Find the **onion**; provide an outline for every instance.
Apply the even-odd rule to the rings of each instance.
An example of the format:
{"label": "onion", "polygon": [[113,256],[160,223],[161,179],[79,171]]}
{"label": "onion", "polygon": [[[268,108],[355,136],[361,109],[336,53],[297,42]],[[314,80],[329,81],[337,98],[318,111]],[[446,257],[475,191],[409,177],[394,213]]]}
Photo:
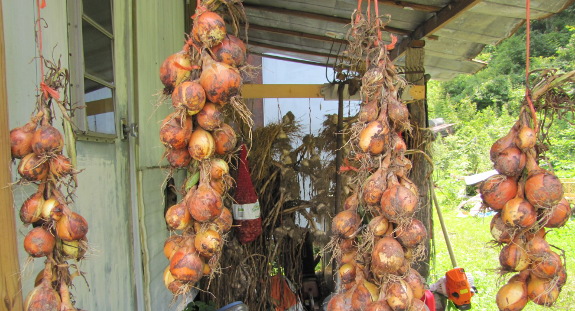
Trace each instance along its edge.
{"label": "onion", "polygon": [[210,187],[220,195],[223,196],[226,192],[228,187],[225,180],[223,179],[211,179],[209,183]]}
{"label": "onion", "polygon": [[200,84],[194,81],[186,81],[179,84],[174,90],[171,95],[172,101],[172,107],[177,108],[182,107],[186,109],[187,113],[190,115],[194,115],[201,111],[204,106],[206,102],[206,95],[204,90]]}
{"label": "onion", "polygon": [[354,242],[354,239],[341,239],[338,245],[339,249],[344,253],[353,251],[357,250],[357,246]]}
{"label": "onion", "polygon": [[169,95],[174,89],[178,85],[189,78],[190,74],[191,66],[191,62],[188,55],[184,51],[180,51],[180,52],[173,54],[166,58],[160,68],[160,79],[165,87],[164,92]]}
{"label": "onion", "polygon": [[353,282],[356,280],[356,267],[354,264],[350,263],[346,263],[346,264],[341,265],[339,269],[338,270],[338,274],[340,278],[340,281],[345,284]]}
{"label": "onion", "polygon": [[389,139],[388,137],[389,129],[387,124],[379,120],[375,120],[367,124],[367,126],[360,132],[359,137],[359,146],[363,152],[368,152],[373,155],[377,155],[382,153],[387,144]]}
{"label": "onion", "polygon": [[377,205],[381,201],[381,197],[387,186],[387,184],[384,173],[384,170],[380,168],[365,180],[362,187],[362,198],[366,205]]}
{"label": "onion", "polygon": [[199,81],[203,88],[205,89],[208,100],[213,103],[224,105],[228,103],[232,98],[240,93],[240,90],[242,79],[238,69],[223,63],[214,61],[206,54],[203,58],[202,72],[200,76]]}
{"label": "onion", "polygon": [[60,297],[56,291],[51,287],[52,272],[47,270],[51,269],[51,265],[47,265],[44,271],[44,276],[41,283],[32,290],[28,295],[25,301],[24,306],[24,311],[60,311],[61,301]]}
{"label": "onion", "polygon": [[57,179],[59,179],[62,177],[73,173],[73,166],[70,159],[62,154],[58,154],[50,159],[49,164],[51,174]]}
{"label": "onion", "polygon": [[190,135],[192,134],[192,119],[186,117],[182,120],[181,116],[174,112],[167,116],[163,121],[160,130],[160,140],[166,147],[174,149],[182,149],[186,147],[190,139]]}
{"label": "onion", "polygon": [[186,203],[192,217],[199,222],[205,222],[214,220],[222,213],[223,205],[221,196],[217,193],[208,185],[201,182],[197,189],[191,190],[189,191],[193,191]]}
{"label": "onion", "polygon": [[204,262],[196,252],[193,246],[184,246],[179,249],[174,253],[170,259],[170,272],[175,278],[175,279],[192,283],[199,281],[203,274],[203,268]]}
{"label": "onion", "polygon": [[163,251],[167,259],[170,259],[173,254],[179,249],[181,245],[184,241],[183,237],[179,235],[173,235],[169,237],[165,240]]}
{"label": "onion", "polygon": [[39,156],[34,153],[32,153],[25,156],[20,162],[18,167],[18,171],[21,176],[25,179],[29,181],[39,181],[44,180],[48,176],[49,168],[49,164],[45,157]]}
{"label": "onion", "polygon": [[183,168],[187,167],[190,163],[192,159],[192,158],[187,148],[178,149],[174,149],[168,148],[166,151],[166,159],[172,168]]}
{"label": "onion", "polygon": [[386,300],[390,307],[394,310],[408,310],[412,302],[413,298],[413,294],[411,289],[408,285],[404,280],[398,280],[389,282],[385,290],[386,296]]}
{"label": "onion", "polygon": [[569,202],[564,198],[551,210],[551,212],[543,217],[545,225],[545,227],[550,228],[558,228],[563,226],[570,219],[572,212]]}
{"label": "onion", "polygon": [[189,141],[188,150],[192,158],[199,161],[209,158],[214,154],[215,150],[215,142],[213,137],[210,133],[205,130],[201,128],[198,128],[193,131]]}
{"label": "onion", "polygon": [[377,237],[383,237],[387,232],[390,226],[392,226],[388,220],[384,217],[382,216],[378,216],[373,218],[371,218],[373,219],[369,222],[368,227],[373,235]]}
{"label": "onion", "polygon": [[22,158],[27,155],[33,152],[32,147],[32,139],[34,135],[36,128],[36,124],[31,121],[23,126],[15,128],[10,131],[10,135],[11,151],[12,158]]}
{"label": "onion", "polygon": [[24,240],[24,247],[27,253],[31,256],[37,258],[46,256],[52,253],[55,246],[56,240],[52,234],[42,227],[36,227],[31,230],[26,236]]}
{"label": "onion", "polygon": [[356,287],[351,296],[351,310],[358,311],[363,311],[366,305],[370,303],[378,300],[379,290],[377,286],[363,279],[358,282]]}
{"label": "onion", "polygon": [[527,162],[528,176],[527,180],[525,183],[525,197],[535,208],[551,208],[557,205],[563,197],[564,191],[560,180],[553,174],[540,168],[537,164],[534,157],[530,155]]}
{"label": "onion", "polygon": [[517,134],[518,130],[519,123],[516,123],[510,130],[507,135],[497,140],[492,146],[490,150],[490,159],[494,162],[497,157],[501,152],[507,148],[515,145],[514,141]]}
{"label": "onion", "polygon": [[357,233],[361,224],[361,218],[357,212],[350,210],[345,210],[340,212],[333,218],[332,223],[332,232],[336,235],[342,238],[346,239],[350,239],[356,236]]}
{"label": "onion", "polygon": [[63,206],[61,204],[55,197],[51,197],[43,202],[40,215],[42,219],[47,220],[58,220],[61,218],[63,210]]}
{"label": "onion", "polygon": [[499,258],[500,263],[502,267],[505,271],[521,271],[526,269],[529,265],[529,259],[528,255],[523,246],[516,243],[510,243],[503,247],[500,253]]}
{"label": "onion", "polygon": [[214,46],[211,50],[214,55],[214,59],[219,62],[221,62],[231,66],[238,67],[243,66],[246,61],[246,47],[243,41],[236,37],[228,33],[219,45]]}
{"label": "onion", "polygon": [[534,207],[526,200],[520,197],[517,197],[507,202],[501,213],[501,217],[505,224],[511,227],[529,228],[534,225],[537,220],[537,214]]}
{"label": "onion", "polygon": [[229,167],[228,163],[224,160],[219,158],[212,158],[209,163],[210,173],[210,178],[213,179],[222,179],[224,175],[229,173]]}
{"label": "onion", "polygon": [[173,205],[166,211],[165,217],[166,223],[170,229],[175,230],[182,230],[186,228],[190,225],[191,220],[191,216],[186,205],[182,203],[177,204]]}
{"label": "onion", "polygon": [[[407,148],[407,146],[403,138],[400,137],[397,133],[393,132],[391,135],[391,142],[392,150],[396,153],[400,155],[404,154]],[[409,164],[411,164],[410,161]],[[411,167],[412,166],[408,167],[411,168]]]}
{"label": "onion", "polygon": [[362,103],[360,110],[358,114],[358,118],[359,122],[369,122],[374,121],[376,120],[379,113],[379,104],[378,100],[375,99],[371,99],[366,102]]}
{"label": "onion", "polygon": [[237,137],[235,132],[232,127],[224,123],[219,128],[215,129],[213,133],[213,137],[215,141],[215,153],[220,155],[224,155],[233,151],[236,146],[237,142]]}
{"label": "onion", "polygon": [[339,264],[343,264],[352,263],[355,265],[356,264],[356,260],[355,259],[357,255],[357,250],[351,250],[351,251],[343,253],[340,260],[339,259]]}
{"label": "onion", "polygon": [[194,241],[194,245],[199,254],[207,258],[211,258],[212,257],[221,251],[222,243],[222,238],[218,232],[210,229],[201,231],[196,234]]}
{"label": "onion", "polygon": [[566,268],[563,265],[562,268],[557,272],[556,281],[557,287],[560,289],[565,285],[567,278]]}
{"label": "onion", "polygon": [[406,217],[411,217],[414,215],[418,202],[416,195],[411,190],[401,185],[397,184],[390,187],[382,193],[381,204],[381,208],[384,216],[392,221],[396,221]]}
{"label": "onion", "polygon": [[223,115],[219,107],[213,103],[208,102],[204,106],[202,110],[197,114],[196,119],[198,123],[202,128],[206,130],[211,131],[219,127],[223,122]]}
{"label": "onion", "polygon": [[429,309],[425,303],[421,300],[415,299],[412,300],[412,305],[410,306],[409,311],[429,311]]}
{"label": "onion", "polygon": [[527,294],[527,283],[523,280],[510,280],[507,284],[500,288],[496,296],[496,302],[499,310],[512,311],[519,311],[523,309],[529,300]]}
{"label": "onion", "polygon": [[496,213],[493,217],[490,224],[490,230],[491,234],[495,240],[496,241],[500,243],[507,243],[511,242],[512,238],[509,231],[509,227],[505,225],[504,221],[501,217],[501,213]]}
{"label": "onion", "polygon": [[376,301],[369,304],[365,310],[366,311],[394,311],[385,300],[379,300],[381,301]]}
{"label": "onion", "polygon": [[412,218],[408,224],[399,226],[396,230],[396,235],[397,239],[401,245],[407,248],[411,248],[415,247],[427,238],[427,231],[423,223],[419,219]]}
{"label": "onion", "polygon": [[64,241],[60,239],[58,241],[58,248],[63,255],[67,258],[73,259],[80,260],[84,257],[87,251],[87,240],[85,236],[84,238],[80,240],[68,241]]}
{"label": "onion", "polygon": [[507,202],[515,197],[517,193],[518,188],[518,184],[514,179],[504,175],[494,175],[485,180],[481,185],[479,190],[481,194],[481,197],[485,203],[487,205],[496,211],[500,211],[504,207]]}
{"label": "onion", "polygon": [[527,126],[523,126],[519,131],[517,135],[514,140],[515,143],[517,147],[523,150],[527,149],[532,148],[535,146],[537,138],[534,130]]}
{"label": "onion", "polygon": [[44,155],[48,153],[59,153],[63,150],[64,142],[62,135],[59,130],[48,124],[42,126],[35,131],[31,142],[32,150],[39,156]]}
{"label": "onion", "polygon": [[394,124],[394,128],[398,131],[404,131],[410,128],[409,120],[409,112],[407,106],[396,99],[389,100],[387,113],[389,118]]}
{"label": "onion", "polygon": [[65,281],[61,282],[60,281],[60,286],[59,293],[61,297],[61,305],[59,311],[79,311],[74,306],[71,300],[71,298],[68,286]]}
{"label": "onion", "polygon": [[171,273],[170,270],[170,266],[168,266],[164,271],[163,277],[164,283],[164,284],[168,290],[174,294],[181,294],[182,288],[184,287],[185,283],[176,279]]}
{"label": "onion", "polygon": [[535,260],[531,265],[531,274],[540,278],[545,279],[550,279],[557,275],[557,274],[563,267],[563,265],[560,257],[556,252],[550,251],[545,254],[540,255],[539,259]]}
{"label": "onion", "polygon": [[345,293],[340,293],[332,296],[327,306],[327,310],[332,311],[347,311],[351,310],[351,295],[347,292],[343,292]]}
{"label": "onion", "polygon": [[501,174],[508,176],[518,176],[522,172],[525,167],[526,161],[526,157],[524,153],[519,149],[515,147],[509,147],[500,152],[495,159],[494,164],[494,168]]}
{"label": "onion", "polygon": [[58,237],[65,241],[79,240],[85,237],[87,233],[88,229],[88,223],[82,216],[74,212],[68,211],[63,213],[62,217],[56,222],[56,233]]}
{"label": "onion", "polygon": [[21,206],[19,215],[21,220],[24,224],[28,224],[33,223],[39,220],[41,216],[42,208],[44,201],[43,196],[41,192],[36,192],[29,197]]}
{"label": "onion", "polygon": [[419,273],[419,272],[412,268],[410,268],[404,280],[408,284],[412,291],[414,299],[419,300],[425,295],[425,282],[423,278]]}
{"label": "onion", "polygon": [[528,253],[532,260],[533,259],[541,259],[547,256],[547,255],[551,250],[551,248],[547,241],[542,237],[538,236],[535,236],[530,239],[529,240],[526,245]]}
{"label": "onion", "polygon": [[233,219],[232,214],[229,209],[224,207],[221,213],[214,221],[218,229],[221,233],[227,233],[231,228],[233,223]]}
{"label": "onion", "polygon": [[375,243],[371,256],[371,269],[374,274],[380,276],[386,273],[394,273],[401,267],[404,261],[404,253],[402,247],[396,240],[391,237],[384,237]]}
{"label": "onion", "polygon": [[221,42],[226,34],[226,30],[225,23],[222,17],[216,13],[209,11],[205,11],[195,17],[194,20],[192,30],[192,37],[195,42],[203,44],[206,47],[211,47]]}
{"label": "onion", "polygon": [[530,300],[539,305],[548,307],[552,306],[558,297],[559,293],[559,287],[551,281],[540,278],[532,274],[527,284],[527,293]]}

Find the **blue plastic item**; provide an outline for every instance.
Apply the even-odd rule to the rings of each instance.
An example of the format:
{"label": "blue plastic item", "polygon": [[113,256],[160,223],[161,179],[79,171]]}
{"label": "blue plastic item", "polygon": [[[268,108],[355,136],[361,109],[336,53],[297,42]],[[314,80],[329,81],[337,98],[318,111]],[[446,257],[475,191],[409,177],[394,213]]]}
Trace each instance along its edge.
{"label": "blue plastic item", "polygon": [[241,301],[235,301],[237,302],[233,302],[217,310],[218,311],[249,311],[248,306],[246,305]]}

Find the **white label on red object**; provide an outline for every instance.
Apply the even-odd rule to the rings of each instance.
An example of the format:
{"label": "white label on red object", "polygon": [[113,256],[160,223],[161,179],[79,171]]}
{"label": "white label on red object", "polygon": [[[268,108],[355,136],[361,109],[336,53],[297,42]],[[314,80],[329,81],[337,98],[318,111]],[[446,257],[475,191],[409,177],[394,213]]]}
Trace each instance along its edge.
{"label": "white label on red object", "polygon": [[233,218],[237,220],[250,220],[260,218],[260,208],[259,201],[254,202],[256,203],[238,204],[233,204],[232,206],[233,214]]}

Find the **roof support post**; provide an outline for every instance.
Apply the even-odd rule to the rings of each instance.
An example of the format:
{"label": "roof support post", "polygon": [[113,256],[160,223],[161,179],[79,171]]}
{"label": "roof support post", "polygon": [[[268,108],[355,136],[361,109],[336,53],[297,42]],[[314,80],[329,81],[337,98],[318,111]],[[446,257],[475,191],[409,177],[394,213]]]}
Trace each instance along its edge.
{"label": "roof support post", "polygon": [[[429,261],[430,239],[432,231],[432,224],[431,209],[429,193],[429,175],[431,171],[431,165],[421,153],[415,153],[411,157],[413,167],[410,173],[410,178],[415,184],[419,191],[419,207],[415,217],[421,221],[426,227],[428,232],[428,236],[424,243],[426,250],[424,258],[414,268],[426,279],[429,274]],[[410,113],[410,120],[413,128],[412,135],[406,137],[406,141],[408,149],[419,150],[427,154],[431,145],[431,136],[428,127],[428,121],[426,94],[424,99],[411,102],[408,106]],[[424,42],[419,39],[417,43],[407,48],[406,53],[406,70],[413,73],[405,75],[407,80],[412,85],[426,85],[424,62]]]}

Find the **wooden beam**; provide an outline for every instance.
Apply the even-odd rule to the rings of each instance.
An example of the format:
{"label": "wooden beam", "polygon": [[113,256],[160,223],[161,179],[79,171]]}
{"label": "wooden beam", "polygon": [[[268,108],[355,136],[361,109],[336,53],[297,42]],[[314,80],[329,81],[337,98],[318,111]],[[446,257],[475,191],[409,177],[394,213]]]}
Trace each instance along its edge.
{"label": "wooden beam", "polygon": [[431,13],[439,11],[442,8],[436,6],[414,3],[406,1],[384,0],[378,0],[379,4],[407,9],[411,9],[417,11],[429,12]]}
{"label": "wooden beam", "polygon": [[274,59],[293,62],[298,63],[309,65],[317,66],[326,67],[332,68],[335,64],[331,63],[323,63],[292,58],[266,54],[257,52],[250,52],[250,54],[261,56],[261,57]]}
{"label": "wooden beam", "polygon": [[391,51],[390,55],[391,61],[402,55],[410,45],[412,41],[421,39],[432,34],[443,27],[451,21],[473,7],[482,0],[455,0],[440,10],[437,14],[421,24],[406,38],[405,37],[395,49]]}
{"label": "wooden beam", "polygon": [[243,98],[323,98],[324,96],[321,91],[325,84],[243,84],[241,92]]}
{"label": "wooden beam", "polygon": [[249,29],[264,31],[269,32],[286,35],[306,38],[311,39],[328,42],[334,42],[338,43],[347,44],[348,40],[335,38],[332,37],[313,34],[296,31],[279,28],[264,26],[251,23],[249,25]]}
{"label": "wooden beam", "polygon": [[256,46],[266,48],[273,49],[281,51],[296,53],[315,56],[326,57],[335,59],[339,57],[338,55],[320,52],[311,51],[307,50],[302,50],[293,48],[285,47],[267,43],[252,40],[251,38],[248,42],[248,46],[253,45],[251,46]]}
{"label": "wooden beam", "polygon": [[[257,4],[252,4],[244,3],[243,5],[246,9],[250,9],[269,12],[271,13],[287,15],[325,21],[347,25],[351,23],[350,18],[343,18],[335,16],[320,14],[297,10],[281,8],[277,7],[261,5]],[[388,32],[403,35],[409,35],[411,31],[403,29],[388,26],[384,26],[384,30]]]}
{"label": "wooden beam", "polygon": [[7,89],[6,84],[6,69],[4,31],[3,25],[2,0],[0,0],[0,114],[0,166],[2,169],[0,171],[0,235],[2,239],[0,246],[0,310],[4,311],[23,310],[21,290],[16,231],[15,216],[13,202],[12,190],[10,186],[11,180],[11,156],[9,134]]}

